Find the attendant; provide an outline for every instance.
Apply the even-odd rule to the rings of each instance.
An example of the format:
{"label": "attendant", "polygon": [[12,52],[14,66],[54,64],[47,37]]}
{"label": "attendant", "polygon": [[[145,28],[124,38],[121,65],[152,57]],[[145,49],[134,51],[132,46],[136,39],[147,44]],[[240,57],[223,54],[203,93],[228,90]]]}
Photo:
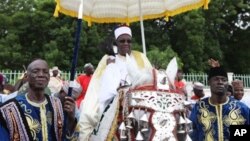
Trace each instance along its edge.
{"label": "attendant", "polygon": [[250,96],[249,94],[245,94],[244,92],[244,88],[243,81],[241,80],[234,80],[232,83],[232,85],[234,89],[234,95],[233,95],[235,99],[236,99],[247,105],[249,108],[250,106]]}
{"label": "attendant", "polygon": [[191,112],[190,118],[193,123],[193,132],[191,136],[193,141],[207,141],[216,140],[221,141],[225,140],[225,141],[230,139],[230,134],[229,129],[230,125],[250,125],[250,109],[246,105],[239,101],[234,99],[227,96],[228,78],[227,74],[222,67],[216,66],[211,68],[208,75],[208,79],[210,87],[211,93],[211,97],[205,98],[196,103]]}
{"label": "attendant", "polygon": [[51,75],[49,83],[48,86],[49,90],[50,88],[51,94],[53,94],[58,93],[63,85],[63,81],[60,77],[60,72],[61,72],[57,66],[54,66],[51,71],[52,71],[52,77]]}
{"label": "attendant", "polygon": [[187,96],[186,83],[184,79],[183,78],[183,71],[179,69],[178,68],[177,72],[174,84],[175,86],[176,92],[180,94],[185,95],[187,101]]}
{"label": "attendant", "polygon": [[201,100],[205,95],[203,89],[204,89],[204,85],[203,84],[199,82],[195,82],[193,86],[193,94],[195,95],[192,95],[191,99],[193,103],[197,103],[196,102]]}
{"label": "attendant", "polygon": [[76,79],[77,82],[81,85],[82,89],[82,91],[80,95],[76,100],[77,107],[80,108],[80,105],[85,96],[87,90],[89,85],[89,83],[91,79],[94,72],[94,66],[90,63],[88,63],[84,65],[84,74],[79,75]]}
{"label": "attendant", "polygon": [[239,80],[235,80],[231,82],[233,83],[232,84],[234,91],[234,95],[233,95],[235,99],[239,100],[243,100],[242,99],[244,95],[244,90],[243,81]]}
{"label": "attendant", "polygon": [[[49,96],[45,93],[45,89],[47,86],[50,79],[49,68],[47,62],[41,59],[36,59],[29,64],[27,70],[27,79],[29,87],[28,91],[24,94],[19,95],[13,99],[6,102],[0,107],[0,139],[6,141],[32,141],[36,140],[45,141],[55,141],[70,140],[77,139],[77,135],[74,131],[76,126],[75,111],[75,103],[73,98],[69,97],[65,97],[65,100],[62,107],[61,101],[57,98]],[[64,123],[64,116],[63,111],[67,112],[67,127]],[[66,128],[65,133],[63,133],[63,128]],[[63,135],[67,134],[65,139]]]}

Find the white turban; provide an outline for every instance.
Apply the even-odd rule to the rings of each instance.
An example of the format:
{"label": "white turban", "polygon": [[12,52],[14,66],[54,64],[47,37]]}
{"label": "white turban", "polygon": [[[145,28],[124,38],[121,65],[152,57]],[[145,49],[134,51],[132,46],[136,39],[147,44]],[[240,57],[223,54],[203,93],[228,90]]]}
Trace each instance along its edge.
{"label": "white turban", "polygon": [[126,26],[120,26],[122,27],[117,27],[119,28],[115,29],[114,33],[115,31],[115,37],[117,40],[119,36],[125,34],[127,34],[131,36],[132,38],[132,33],[130,28]]}
{"label": "white turban", "polygon": [[193,88],[200,90],[203,90],[204,86],[203,84],[199,82],[195,82],[193,86]]}
{"label": "white turban", "polygon": [[90,63],[86,63],[84,66],[84,68],[91,67],[92,67],[94,66]]}

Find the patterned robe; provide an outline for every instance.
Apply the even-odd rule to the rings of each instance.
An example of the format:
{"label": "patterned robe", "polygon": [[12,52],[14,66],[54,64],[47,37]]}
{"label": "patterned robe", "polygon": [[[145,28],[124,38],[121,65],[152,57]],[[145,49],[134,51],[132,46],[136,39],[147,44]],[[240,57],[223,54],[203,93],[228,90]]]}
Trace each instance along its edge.
{"label": "patterned robe", "polygon": [[0,108],[0,139],[6,141],[12,140],[19,141],[60,141],[64,139],[62,139],[63,123],[63,119],[64,119],[62,106],[60,101],[58,98],[52,97],[46,95],[46,100],[43,102],[38,104],[31,101],[27,98],[27,94],[23,95],[20,95],[13,99],[3,104]]}
{"label": "patterned robe", "polygon": [[193,108],[191,113],[190,118],[193,123],[193,126],[194,130],[191,136],[192,140],[195,141],[225,141],[229,140],[230,136],[230,132],[229,129],[230,125],[240,125],[249,124],[250,122],[250,109],[244,104],[232,98],[228,98],[226,102],[222,104],[216,105],[211,104],[210,99],[211,98],[206,98],[202,100],[196,103],[196,104]]}

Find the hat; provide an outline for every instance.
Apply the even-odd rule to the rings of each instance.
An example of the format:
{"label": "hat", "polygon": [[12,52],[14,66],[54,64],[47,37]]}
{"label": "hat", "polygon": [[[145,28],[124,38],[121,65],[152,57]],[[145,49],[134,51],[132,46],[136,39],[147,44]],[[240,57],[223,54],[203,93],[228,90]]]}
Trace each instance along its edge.
{"label": "hat", "polygon": [[232,81],[233,88],[234,87],[243,87],[243,81],[241,80],[236,80]]}
{"label": "hat", "polygon": [[55,66],[50,70],[53,71],[57,71],[55,70],[60,71],[58,67],[56,66]]}
{"label": "hat", "polygon": [[61,90],[62,86],[63,85],[61,80],[55,77],[50,77],[50,80],[48,84],[48,85],[49,90],[50,88],[51,94],[57,93]]}
{"label": "hat", "polygon": [[199,82],[195,82],[193,86],[193,88],[199,90],[203,90],[204,86],[203,84]]}
{"label": "hat", "polygon": [[125,34],[127,34],[131,36],[132,38],[132,33],[130,28],[127,26],[123,26],[116,28],[114,32],[115,35],[115,39],[118,39],[119,36]]}
{"label": "hat", "polygon": [[84,66],[84,68],[91,67],[92,67],[94,66],[90,63],[86,63]]}
{"label": "hat", "polygon": [[214,67],[210,68],[210,70],[208,75],[208,79],[209,81],[212,77],[217,76],[223,76],[227,78],[228,78],[226,71],[224,69],[224,67],[223,69],[220,65],[220,67]]}
{"label": "hat", "polygon": [[[77,97],[79,96],[82,91],[82,87],[81,86],[78,82],[74,81],[73,80],[72,87],[72,96]],[[70,85],[69,81],[64,81],[63,87],[62,88],[65,93],[68,93],[69,85]]]}

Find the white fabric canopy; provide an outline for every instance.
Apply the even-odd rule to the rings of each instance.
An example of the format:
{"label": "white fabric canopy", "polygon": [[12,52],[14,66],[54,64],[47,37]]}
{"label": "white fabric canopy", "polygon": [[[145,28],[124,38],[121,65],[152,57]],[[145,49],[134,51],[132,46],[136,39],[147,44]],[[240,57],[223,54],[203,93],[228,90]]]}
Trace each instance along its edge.
{"label": "white fabric canopy", "polygon": [[[210,0],[83,0],[83,19],[89,22],[89,25],[91,22],[106,23],[116,23],[114,22],[123,23],[129,23],[141,20],[140,19],[140,15],[143,15],[143,19],[152,19],[162,17],[167,17],[171,16],[194,9],[204,6],[206,9]],[[58,16],[58,12],[60,12],[77,18],[79,6],[82,0],[56,0],[57,4],[56,10],[55,12],[55,16]],[[140,11],[140,7],[139,3],[141,3],[141,13]]]}

